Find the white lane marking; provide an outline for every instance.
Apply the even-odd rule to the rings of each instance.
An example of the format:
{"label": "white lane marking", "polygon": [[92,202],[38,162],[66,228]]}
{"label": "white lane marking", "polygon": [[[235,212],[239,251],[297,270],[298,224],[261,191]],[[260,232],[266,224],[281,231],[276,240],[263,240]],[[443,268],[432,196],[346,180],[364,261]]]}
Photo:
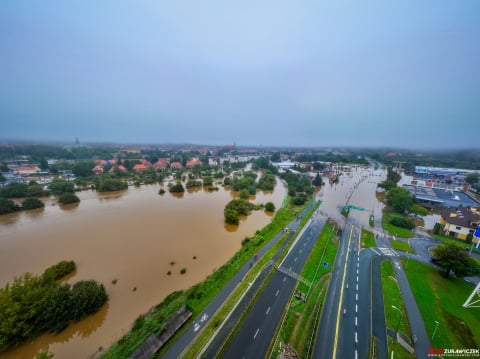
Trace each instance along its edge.
{"label": "white lane marking", "polygon": [[355,351],[355,359],[358,359],[358,353],[356,348]]}
{"label": "white lane marking", "polygon": [[300,255],[302,253],[302,249],[300,249],[299,251]]}
{"label": "white lane marking", "polygon": [[275,295],[276,296],[278,296],[279,292],[279,291],[278,289]]}
{"label": "white lane marking", "polygon": [[356,303],[355,307],[356,309],[355,310],[357,314],[358,312],[358,306]]}
{"label": "white lane marking", "polygon": [[355,320],[355,326],[359,325],[358,324],[358,318],[356,315]]}
{"label": "white lane marking", "polygon": [[356,301],[358,301],[358,293],[356,293]]}
{"label": "white lane marking", "polygon": [[358,343],[357,331],[356,333],[355,331],[355,343]]}
{"label": "white lane marking", "polygon": [[283,282],[285,282],[287,277],[285,276],[283,280]]}
{"label": "white lane marking", "polygon": [[359,287],[358,286],[358,282],[356,285],[356,290],[357,292]]}
{"label": "white lane marking", "polygon": [[266,314],[267,316],[269,312],[271,308],[271,307],[269,306],[266,312]]}
{"label": "white lane marking", "polygon": [[294,260],[295,263],[297,261],[297,257],[295,257]]}
{"label": "white lane marking", "polygon": [[257,329],[253,337],[254,341],[259,332],[259,329]]}

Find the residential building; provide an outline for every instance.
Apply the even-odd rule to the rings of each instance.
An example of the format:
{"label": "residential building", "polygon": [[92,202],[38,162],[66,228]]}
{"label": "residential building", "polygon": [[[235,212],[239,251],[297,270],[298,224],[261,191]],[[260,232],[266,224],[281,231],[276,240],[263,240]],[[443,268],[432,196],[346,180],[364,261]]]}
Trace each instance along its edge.
{"label": "residential building", "polygon": [[445,235],[466,241],[467,235],[472,234],[472,235],[480,224],[480,207],[459,207],[457,208],[446,208],[442,210],[441,215],[440,224],[443,226],[442,231]]}

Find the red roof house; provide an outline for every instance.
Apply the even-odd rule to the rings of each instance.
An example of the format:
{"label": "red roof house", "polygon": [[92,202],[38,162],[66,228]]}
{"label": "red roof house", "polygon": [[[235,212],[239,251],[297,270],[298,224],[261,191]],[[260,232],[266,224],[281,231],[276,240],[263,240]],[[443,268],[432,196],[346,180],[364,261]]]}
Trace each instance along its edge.
{"label": "red roof house", "polygon": [[144,164],[138,164],[134,165],[133,169],[135,172],[139,172],[147,170],[147,166]]}
{"label": "red roof house", "polygon": [[170,164],[170,168],[173,169],[182,169],[183,167],[181,163],[179,162],[174,162]]}

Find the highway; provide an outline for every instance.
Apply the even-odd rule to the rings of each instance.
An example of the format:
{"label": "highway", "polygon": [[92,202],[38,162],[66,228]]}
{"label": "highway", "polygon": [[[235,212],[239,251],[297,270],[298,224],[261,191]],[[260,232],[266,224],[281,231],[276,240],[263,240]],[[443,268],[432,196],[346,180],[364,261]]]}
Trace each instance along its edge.
{"label": "highway", "polygon": [[[279,271],[275,271],[256,301],[253,307],[243,322],[235,335],[221,356],[225,358],[264,358],[267,353],[276,328],[281,318],[283,312],[289,301],[296,283],[296,279]],[[285,270],[298,274],[300,273],[307,258],[326,221],[326,217],[314,215],[302,235],[297,240],[291,250],[286,256],[280,266]]]}

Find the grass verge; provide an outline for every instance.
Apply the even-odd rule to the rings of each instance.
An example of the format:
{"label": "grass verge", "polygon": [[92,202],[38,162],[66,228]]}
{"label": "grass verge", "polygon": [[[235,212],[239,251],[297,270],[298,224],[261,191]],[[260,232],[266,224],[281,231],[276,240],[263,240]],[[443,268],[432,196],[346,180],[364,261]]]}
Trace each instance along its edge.
{"label": "grass verge", "polygon": [[392,219],[397,217],[400,218],[404,217],[400,214],[385,209],[383,210],[382,223],[382,228],[390,233],[391,235],[403,238],[413,238],[414,234],[411,230],[393,225],[390,222]]}
{"label": "grass verge", "polygon": [[415,254],[415,252],[407,242],[396,240],[391,240],[391,244],[393,249],[409,253]]}
{"label": "grass verge", "polygon": [[367,230],[363,229],[362,228],[361,235],[361,244],[362,248],[375,247],[377,246],[375,242],[374,235],[373,233]]}
{"label": "grass verge", "polygon": [[429,337],[432,338],[438,320],[438,327],[432,342],[432,347],[437,348],[480,348],[480,308],[466,308],[462,306],[474,289],[472,285],[459,278],[445,279],[437,269],[422,263],[410,260],[406,273],[415,298],[421,312]]}
{"label": "grass verge", "polygon": [[[410,338],[411,335],[410,329],[399,286],[390,260],[384,260],[381,265],[381,272],[384,307],[386,326],[395,332],[399,332]],[[393,350],[395,358],[415,358],[415,356],[411,354],[406,350],[395,340],[388,336],[388,351],[390,355]]]}
{"label": "grass verge", "polygon": [[[437,234],[432,234],[432,237],[441,241],[445,243],[446,244],[454,244],[462,246],[464,246],[470,250],[471,246],[472,245],[466,242],[466,241],[450,237]],[[473,246],[472,252],[475,252],[480,253],[480,250],[474,247]]]}

